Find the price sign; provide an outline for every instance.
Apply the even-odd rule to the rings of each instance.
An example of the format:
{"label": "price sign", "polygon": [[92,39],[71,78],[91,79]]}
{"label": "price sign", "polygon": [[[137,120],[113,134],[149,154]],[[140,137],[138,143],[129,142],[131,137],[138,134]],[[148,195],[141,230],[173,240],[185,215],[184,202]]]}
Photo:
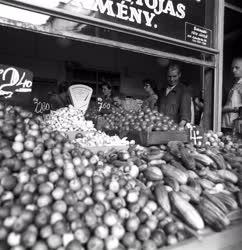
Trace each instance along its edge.
{"label": "price sign", "polygon": [[31,99],[31,95],[33,82],[32,81],[33,77],[33,73],[31,71],[24,69],[16,67],[5,65],[0,64],[0,101],[2,101],[11,105],[27,106]]}
{"label": "price sign", "polygon": [[99,97],[97,98],[98,112],[101,113],[109,113],[109,111],[111,108],[111,100],[103,100],[103,98]]}
{"label": "price sign", "polygon": [[32,72],[20,68],[3,65],[0,65],[0,96],[6,99],[11,98],[13,96],[15,92],[26,93],[31,92],[32,90],[32,80],[33,76]]}
{"label": "price sign", "polygon": [[33,110],[36,114],[40,114],[49,113],[50,109],[51,108],[49,103],[44,101],[39,100],[38,98],[34,98],[33,100],[34,106],[34,110]]}
{"label": "price sign", "polygon": [[92,95],[93,89],[88,86],[80,84],[76,85],[74,85],[69,87],[69,92],[73,106],[80,109],[85,113],[88,107]]}

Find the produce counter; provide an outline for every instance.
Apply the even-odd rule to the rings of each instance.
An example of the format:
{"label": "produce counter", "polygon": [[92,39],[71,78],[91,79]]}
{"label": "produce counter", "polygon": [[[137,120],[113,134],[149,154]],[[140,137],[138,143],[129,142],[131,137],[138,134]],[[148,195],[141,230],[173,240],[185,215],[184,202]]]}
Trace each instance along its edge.
{"label": "produce counter", "polygon": [[238,224],[230,226],[229,228],[222,232],[218,233],[213,233],[209,232],[204,236],[203,236],[201,240],[197,240],[191,239],[192,240],[187,240],[175,246],[171,246],[166,248],[162,248],[162,249],[171,250],[241,250],[242,248],[242,240],[241,236],[242,228],[242,222],[238,223]]}
{"label": "produce counter", "polygon": [[[75,122],[75,126],[71,127],[72,116],[79,112],[72,108],[52,114],[45,120],[37,118],[17,107],[11,107],[0,104],[0,166],[0,249],[20,249],[107,250],[151,250],[166,249],[201,249],[226,250],[239,249],[241,244],[240,240],[241,224],[230,226],[241,218],[241,211],[242,155],[240,145],[229,145],[230,149],[215,147],[196,148],[191,144],[185,144],[179,141],[171,141],[166,145],[146,147],[129,144],[130,142],[116,136],[110,137],[95,129],[92,124],[84,120],[82,116]],[[66,133],[74,129],[82,131],[74,141],[68,140]],[[119,144],[130,148],[104,153],[105,145],[116,147]],[[86,148],[94,146],[103,151],[96,154]],[[198,232],[202,240],[197,240]],[[211,142],[216,140],[209,136]]]}

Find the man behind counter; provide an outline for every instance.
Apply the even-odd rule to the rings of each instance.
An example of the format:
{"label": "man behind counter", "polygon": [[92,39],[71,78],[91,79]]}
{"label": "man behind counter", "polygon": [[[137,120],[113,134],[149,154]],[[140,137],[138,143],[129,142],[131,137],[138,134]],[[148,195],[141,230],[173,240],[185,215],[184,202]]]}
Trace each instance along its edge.
{"label": "man behind counter", "polygon": [[110,83],[106,82],[102,82],[101,86],[102,92],[101,97],[100,95],[97,99],[98,111],[100,115],[107,114],[111,112],[111,110],[113,103],[113,98],[112,87]]}
{"label": "man behind counter", "polygon": [[233,85],[229,92],[226,103],[222,110],[222,127],[225,133],[226,129],[228,131],[232,129],[234,124],[234,120],[239,117],[238,110],[239,112],[239,107],[242,106],[242,57],[238,57],[233,60],[232,65],[232,72],[234,79],[235,80]]}
{"label": "man behind counter", "polygon": [[168,66],[167,77],[167,84],[166,88],[161,89],[159,98],[158,111],[168,116],[181,126],[185,126],[187,122],[191,122],[191,95],[188,90],[187,87],[180,82],[181,76],[181,71],[180,66],[176,63],[172,63]]}

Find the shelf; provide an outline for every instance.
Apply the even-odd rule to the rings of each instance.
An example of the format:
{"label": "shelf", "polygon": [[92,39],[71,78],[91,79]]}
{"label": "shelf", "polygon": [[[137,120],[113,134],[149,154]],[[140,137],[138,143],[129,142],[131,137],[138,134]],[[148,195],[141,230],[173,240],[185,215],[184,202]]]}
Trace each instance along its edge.
{"label": "shelf", "polygon": [[242,248],[242,240],[241,235],[242,237],[242,224],[241,222],[235,225],[232,225],[226,230],[222,232],[218,233],[211,233],[211,231],[208,235],[204,235],[201,240],[193,239],[187,240],[177,245],[164,248],[160,249],[161,250],[241,250]]}

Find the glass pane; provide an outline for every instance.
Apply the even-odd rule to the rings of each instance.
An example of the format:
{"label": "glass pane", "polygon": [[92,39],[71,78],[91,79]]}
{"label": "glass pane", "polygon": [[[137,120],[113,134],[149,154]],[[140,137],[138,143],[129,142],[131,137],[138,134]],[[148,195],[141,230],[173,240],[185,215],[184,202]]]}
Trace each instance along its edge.
{"label": "glass pane", "polygon": [[49,17],[48,15],[44,15],[21,9],[12,7],[7,5],[1,4],[0,5],[0,17],[17,21],[28,23],[28,24],[39,25],[45,24]]}
{"label": "glass pane", "polygon": [[[34,74],[33,87],[30,98],[22,98],[22,104],[30,110],[40,113],[49,111],[44,109],[51,104],[51,96],[55,93],[60,94],[60,84],[66,86],[73,84],[82,83],[93,87],[93,94],[92,103],[95,103],[97,97],[102,93],[99,88],[101,80],[110,82],[113,88],[114,94],[119,94],[123,97],[127,97],[145,99],[146,97],[142,82],[144,79],[149,78],[155,81],[159,94],[162,88],[165,88],[167,84],[167,66],[171,61],[164,58],[160,58],[104,46],[91,44],[52,36],[46,36],[38,33],[15,29],[7,27],[0,27],[0,36],[2,37],[0,45],[0,53],[2,65],[3,64],[30,70]],[[212,124],[213,94],[213,69],[206,70],[199,66],[180,62],[182,73],[181,82],[185,84],[191,91],[193,97],[198,97],[204,100],[204,115],[206,117],[206,126],[211,128]],[[199,112],[195,122],[199,123]],[[38,108],[43,105],[42,111]],[[17,44],[16,41],[22,41]]]}
{"label": "glass pane", "polygon": [[224,31],[225,39],[229,36],[230,37],[232,33],[237,33],[238,36],[240,32],[241,34],[242,13],[237,12],[233,10],[226,8],[225,9],[224,27]]}

